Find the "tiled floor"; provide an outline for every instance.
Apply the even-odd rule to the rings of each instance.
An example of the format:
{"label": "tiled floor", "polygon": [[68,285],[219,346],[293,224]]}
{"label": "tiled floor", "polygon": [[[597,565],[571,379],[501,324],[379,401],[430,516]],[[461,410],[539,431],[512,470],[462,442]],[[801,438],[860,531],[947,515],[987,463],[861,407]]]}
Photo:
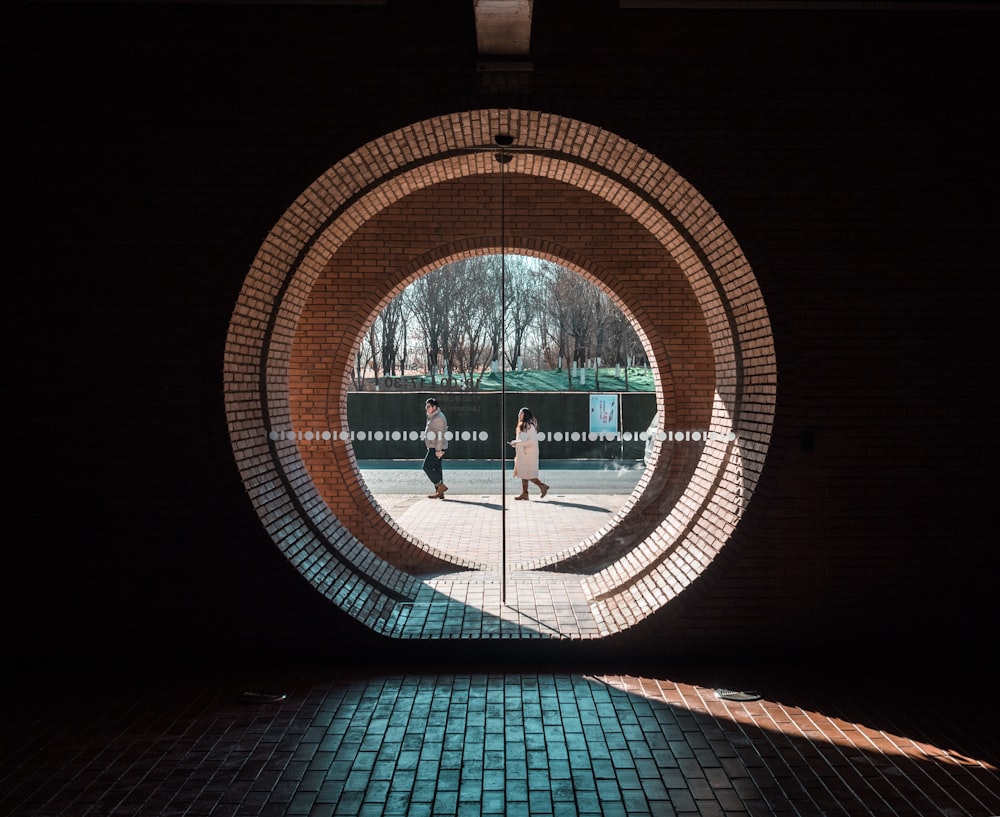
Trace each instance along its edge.
{"label": "tiled floor", "polygon": [[[996,720],[991,699],[956,707],[956,689],[941,684],[911,685],[845,683],[803,675],[777,682],[760,677],[759,700],[728,702],[703,678],[672,679],[663,674],[588,675],[565,672],[409,672],[349,675],[314,671],[304,673],[219,675],[82,687],[69,685],[3,698],[3,741],[0,756],[0,813],[12,817],[166,817],[250,817],[360,815],[380,816],[530,815],[735,817],[739,815],[982,817],[1000,814]],[[283,700],[246,699],[245,692],[283,694]]]}
{"label": "tiled floor", "polygon": [[[932,677],[899,669],[884,680],[854,656],[833,655],[839,678],[797,666],[789,671],[727,668],[581,674],[563,669],[428,668],[399,657],[393,670],[194,673],[163,677],[120,678],[109,670],[106,683],[80,684],[70,667],[58,684],[22,685],[0,698],[0,816],[17,817],[330,817],[341,815],[400,817],[570,817],[993,817],[1000,814],[1000,736],[989,687],[967,684],[970,672]],[[549,495],[544,502],[513,503],[505,525],[528,525],[533,533],[515,538],[507,602],[501,605],[496,542],[475,526],[499,524],[499,502],[472,495],[441,501],[401,497],[395,510],[440,547],[457,548],[481,562],[481,570],[428,578],[427,607],[412,614],[407,635],[420,637],[419,622],[436,636],[473,631],[546,638],[554,626],[583,638],[594,623],[576,585],[525,567],[530,560],[571,545],[610,519],[626,496]],[[758,691],[755,700],[725,701],[719,691]],[[406,639],[407,656],[421,655],[420,642]],[[517,656],[518,644],[508,643],[507,655]]]}

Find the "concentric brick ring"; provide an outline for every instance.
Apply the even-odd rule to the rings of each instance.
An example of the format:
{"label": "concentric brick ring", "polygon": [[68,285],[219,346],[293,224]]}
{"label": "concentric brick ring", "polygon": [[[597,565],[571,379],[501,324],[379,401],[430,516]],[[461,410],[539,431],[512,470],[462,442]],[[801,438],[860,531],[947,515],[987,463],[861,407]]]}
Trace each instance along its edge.
{"label": "concentric brick ring", "polygon": [[[496,133],[510,133],[525,154],[518,173],[561,182],[607,202],[643,228],[674,258],[698,301],[714,358],[715,386],[708,412],[715,439],[703,441],[677,494],[642,538],[589,572],[584,583],[591,605],[608,633],[623,631],[669,604],[722,552],[752,497],[770,440],[778,376],[767,310],[750,265],[723,220],[690,184],[661,160],[620,137],[586,123],[530,110],[479,110],[424,120],[366,144],[322,174],[286,211],[261,246],[245,280],[230,323],[224,362],[224,395],[236,464],[264,527],[283,554],[321,594],[376,631],[392,635],[399,610],[419,593],[419,579],[360,539],[333,513],[313,480],[296,440],[270,432],[293,425],[293,397],[289,388],[289,369],[298,321],[311,290],[330,259],[366,222],[412,193],[446,181],[499,172],[488,149]],[[357,473],[349,443],[342,444],[341,465]],[[655,355],[660,345],[639,314],[635,316]],[[635,301],[627,283],[612,289],[626,303]],[[330,403],[342,406],[346,428],[346,396],[336,393]]]}

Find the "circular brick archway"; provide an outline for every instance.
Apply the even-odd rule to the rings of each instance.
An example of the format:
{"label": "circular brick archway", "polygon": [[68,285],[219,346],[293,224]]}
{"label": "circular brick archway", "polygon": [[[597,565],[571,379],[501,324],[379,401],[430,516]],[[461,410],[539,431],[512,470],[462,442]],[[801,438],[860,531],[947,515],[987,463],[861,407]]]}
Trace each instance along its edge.
{"label": "circular brick archway", "polygon": [[[371,321],[393,297],[422,275],[454,260],[477,255],[516,253],[542,258],[575,272],[609,293],[637,327],[658,380],[658,410],[665,428],[706,428],[711,418],[715,376],[710,336],[697,299],[682,271],[660,244],[634,220],[603,199],[560,181],[517,174],[506,177],[505,191],[517,205],[506,213],[504,241],[494,234],[499,218],[498,175],[473,175],[438,183],[411,193],[373,216],[344,242],[317,277],[299,315],[288,367],[292,427],[296,429],[354,429],[344,418],[344,401],[349,388],[348,372]],[[334,438],[300,444],[300,452],[314,486],[341,523],[380,557],[407,572],[421,575],[466,569],[489,569],[461,548],[437,549],[433,532],[421,542],[375,507],[342,443]],[[662,509],[677,499],[676,487],[687,483],[695,463],[696,446],[663,445],[657,470],[659,490],[650,487],[627,503],[615,519],[615,535],[596,542],[584,533],[564,550],[530,557],[532,568],[591,570],[624,551],[623,541],[637,542],[650,531],[650,504]],[[654,302],[645,287],[635,285],[641,270],[654,271],[659,294]],[[461,395],[444,395],[452,421],[451,407]],[[411,402],[419,418],[421,398]],[[601,225],[600,240],[595,242],[595,225]]]}
{"label": "circular brick archway", "polygon": [[[245,281],[230,323],[225,359],[225,401],[234,454],[245,485],[265,528],[284,555],[321,594],[379,633],[403,636],[409,608],[420,592],[419,574],[447,563],[379,517],[366,499],[348,440],[330,440],[332,472],[342,489],[317,488],[324,481],[298,431],[313,418],[329,429],[331,406],[346,428],[346,364],[366,321],[404,284],[443,259],[500,245],[499,236],[486,234],[486,223],[496,225],[494,135],[509,133],[518,152],[508,167],[512,213],[524,210],[516,202],[543,200],[563,223],[572,212],[591,235],[591,246],[573,244],[570,233],[552,237],[515,220],[502,243],[575,266],[600,282],[632,313],[668,392],[657,395],[661,415],[711,432],[711,438],[656,459],[632,504],[645,512],[623,515],[615,526],[629,532],[629,545],[612,550],[595,540],[564,560],[577,574],[602,636],[622,631],[670,604],[721,553],[750,500],[770,441],[776,386],[776,368],[768,315],[750,266],[720,217],[692,186],[660,160],[618,136],[582,122],[533,111],[481,110],[421,121],[363,146],[317,179],[284,214],[260,248]],[[486,219],[469,239],[446,234],[415,242],[404,232],[387,234],[398,244],[391,267],[382,259],[344,263],[374,229],[386,240],[383,228],[422,201],[463,202],[463,212],[475,212],[469,197],[483,196]],[[324,417],[310,418],[318,409],[301,398],[309,345],[303,343],[320,288],[337,287],[351,307],[326,355]],[[661,260],[621,272],[599,258],[622,232],[635,234]],[[686,319],[675,333],[668,319],[669,291],[686,304]]]}

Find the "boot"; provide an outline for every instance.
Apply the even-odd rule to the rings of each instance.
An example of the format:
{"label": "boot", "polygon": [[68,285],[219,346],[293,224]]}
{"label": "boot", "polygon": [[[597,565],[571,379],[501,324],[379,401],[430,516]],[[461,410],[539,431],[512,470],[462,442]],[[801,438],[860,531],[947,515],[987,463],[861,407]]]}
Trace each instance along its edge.
{"label": "boot", "polygon": [[534,479],[533,481],[540,489],[540,498],[544,498],[548,492],[550,487],[547,484],[543,483],[538,479]]}
{"label": "boot", "polygon": [[442,482],[437,484],[435,497],[440,499],[444,499],[444,493],[448,490],[448,486],[447,486]]}

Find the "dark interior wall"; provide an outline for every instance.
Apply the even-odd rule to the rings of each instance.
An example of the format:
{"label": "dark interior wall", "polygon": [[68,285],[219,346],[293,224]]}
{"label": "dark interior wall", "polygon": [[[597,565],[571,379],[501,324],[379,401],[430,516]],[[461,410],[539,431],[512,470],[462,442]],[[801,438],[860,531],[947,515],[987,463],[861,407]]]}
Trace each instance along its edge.
{"label": "dark interior wall", "polygon": [[992,291],[997,271],[997,108],[992,86],[997,11],[816,12],[619,10],[614,2],[545,2],[534,9],[532,92],[510,97],[477,93],[472,3],[389,2],[384,6],[31,3],[5,5],[4,73],[8,118],[5,318],[9,471],[3,572],[12,650],[28,666],[62,665],[93,655],[157,662],[317,657],[398,653],[311,594],[265,536],[238,479],[226,432],[221,377],[226,328],[244,276],[263,238],[295,197],[329,166],[368,140],[415,120],[454,110],[508,105],[545,110],[601,125],[641,145],[680,170],[720,212],[754,267],[771,314],[780,368],[775,438],[755,502],[739,534],[738,555],[676,626],[680,639],[647,639],[646,652],[692,644],[705,620],[729,619],[744,649],[816,642],[867,650],[918,645],[930,655],[974,643],[998,624],[992,589],[998,566],[992,536],[995,382]]}

